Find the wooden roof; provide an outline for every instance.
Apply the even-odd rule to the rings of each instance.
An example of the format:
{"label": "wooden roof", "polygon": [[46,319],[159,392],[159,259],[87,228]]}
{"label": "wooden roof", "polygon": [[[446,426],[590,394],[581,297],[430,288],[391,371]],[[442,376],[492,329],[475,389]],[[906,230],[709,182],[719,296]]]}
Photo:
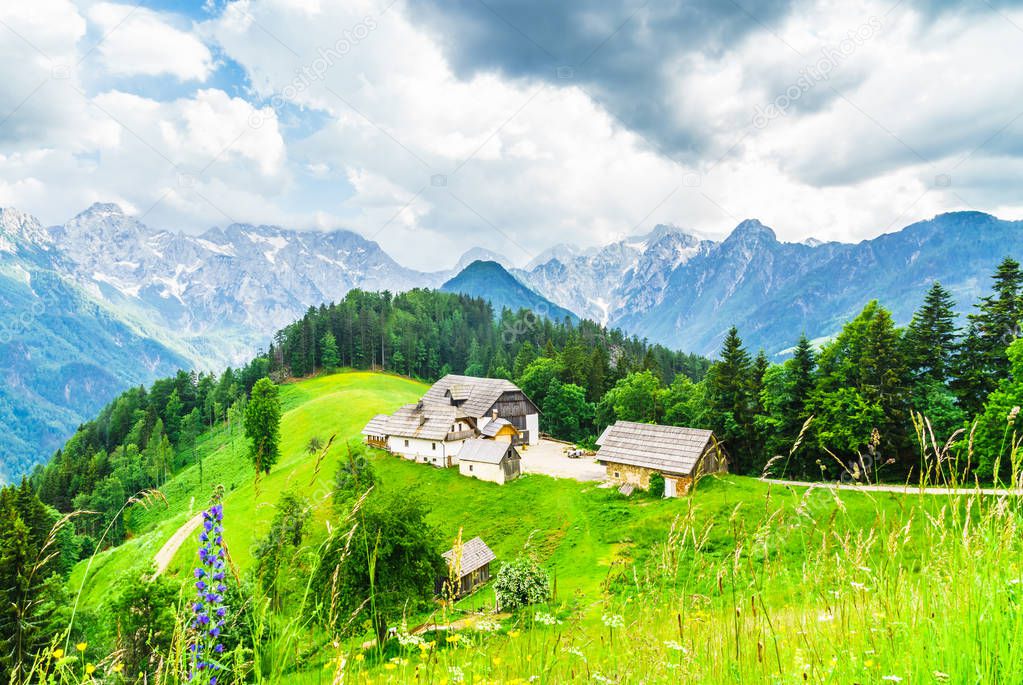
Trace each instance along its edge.
{"label": "wooden roof", "polygon": [[[459,569],[460,575],[464,576],[477,570],[496,559],[496,555],[484,542],[480,537],[475,537],[462,545]],[[451,569],[455,561],[455,550],[451,549],[442,554]]]}
{"label": "wooden roof", "polygon": [[387,436],[387,425],[389,418],[387,414],[378,414],[371,419],[366,425],[362,431],[362,435],[373,436]]}
{"label": "wooden roof", "polygon": [[691,475],[696,465],[712,443],[713,435],[710,430],[619,421],[607,428],[597,441],[600,446],[596,456],[599,461],[636,466],[678,475]]}
{"label": "wooden roof", "polygon": [[516,458],[519,454],[507,441],[497,441],[489,439],[473,438],[464,442],[458,453],[458,460],[477,463],[498,464],[502,463],[508,453],[512,453],[511,458]]}
{"label": "wooden roof", "polygon": [[522,391],[513,383],[505,379],[482,378],[449,374],[435,383],[423,397],[424,401],[436,403],[450,403],[455,400],[464,402],[460,408],[469,416],[479,418],[486,414],[503,393],[511,391]]}
{"label": "wooden roof", "polygon": [[456,407],[450,405],[422,402],[415,404],[405,405],[389,417],[385,429],[385,435],[406,438],[416,438],[434,440],[444,440],[459,414]]}
{"label": "wooden roof", "polygon": [[505,419],[499,419],[489,421],[480,432],[482,436],[492,438],[496,436],[500,430],[506,426],[512,428],[517,434],[519,430],[515,428],[515,426]]}

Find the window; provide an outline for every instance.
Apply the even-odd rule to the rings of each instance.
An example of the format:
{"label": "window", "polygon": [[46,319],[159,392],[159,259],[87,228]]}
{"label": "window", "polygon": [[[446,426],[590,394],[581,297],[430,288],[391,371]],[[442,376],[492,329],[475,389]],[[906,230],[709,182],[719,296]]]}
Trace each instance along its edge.
{"label": "window", "polygon": [[404,446],[407,447],[409,446],[409,440],[405,439],[404,442]]}
{"label": "window", "polygon": [[471,473],[473,470],[473,465],[470,464],[468,468],[468,469]]}
{"label": "window", "polygon": [[615,478],[619,478],[620,477],[620,473],[617,471],[615,471],[613,475],[614,475]]}
{"label": "window", "polygon": [[455,432],[456,430],[456,426],[454,425],[452,425],[451,430],[451,432]]}
{"label": "window", "polygon": [[436,443],[434,442],[432,443],[431,444],[431,449],[436,450]]}

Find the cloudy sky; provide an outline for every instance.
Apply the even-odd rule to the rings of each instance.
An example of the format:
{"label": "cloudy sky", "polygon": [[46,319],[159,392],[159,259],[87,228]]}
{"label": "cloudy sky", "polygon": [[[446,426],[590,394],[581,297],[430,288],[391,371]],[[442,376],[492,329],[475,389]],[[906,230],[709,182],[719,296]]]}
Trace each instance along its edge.
{"label": "cloudy sky", "polygon": [[555,243],[599,244],[671,223],[710,235],[724,235],[742,219],[756,216],[785,239],[862,239],[953,209],[978,209],[1009,218],[1023,218],[1023,6],[1010,2],[914,0],[786,2],[782,0],[641,0],[554,2],[547,0],[142,0],[139,4],[86,0],[4,0],[0,13],[0,205],[20,207],[48,223],[62,222],[95,201],[114,201],[156,227],[193,231],[234,222],[274,223],[296,228],[350,228],[381,243],[398,261],[420,268],[444,268],[474,244],[490,247],[521,263]]}

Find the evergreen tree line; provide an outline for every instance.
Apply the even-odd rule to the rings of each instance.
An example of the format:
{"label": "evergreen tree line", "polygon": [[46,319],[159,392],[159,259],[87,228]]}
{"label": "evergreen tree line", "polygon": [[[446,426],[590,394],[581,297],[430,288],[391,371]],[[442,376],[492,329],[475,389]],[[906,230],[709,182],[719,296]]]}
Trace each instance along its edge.
{"label": "evergreen tree line", "polygon": [[[1023,275],[1017,262],[1007,257],[994,273],[992,293],[976,303],[963,331],[958,327],[953,296],[935,281],[907,327],[896,327],[889,311],[873,300],[831,340],[817,348],[803,335],[784,364],[771,364],[762,350],[754,356],[746,349],[736,328],[729,330],[719,356],[700,383],[681,376],[667,385],[651,373],[633,373],[616,383],[593,407],[594,428],[599,430],[618,418],[713,429],[730,457],[731,471],[758,475],[770,462],[772,473],[812,479],[834,479],[845,473],[859,477],[901,479],[921,469],[917,427],[926,419],[940,445],[954,435],[957,452],[965,456],[958,473],[988,480],[1014,475],[1012,460],[1023,390],[1023,342],[1017,341],[1023,306]],[[532,368],[521,379],[528,384]]]}
{"label": "evergreen tree line", "polygon": [[709,361],[701,356],[672,351],[592,322],[550,321],[523,309],[516,312],[506,308],[497,315],[486,300],[452,293],[418,289],[399,294],[350,291],[341,302],[309,309],[301,319],[277,333],[269,352],[274,378],[301,377],[323,369],[343,367],[387,370],[431,382],[449,373],[513,379],[539,351],[563,354],[569,378],[585,387],[589,400],[597,399],[617,380],[633,370],[650,369],[668,383],[679,373],[699,380],[709,366]]}
{"label": "evergreen tree line", "polygon": [[80,539],[80,550],[83,557],[91,553],[98,538],[110,526],[105,538],[107,544],[118,544],[130,529],[131,509],[123,516],[117,515],[128,499],[142,490],[160,487],[175,471],[197,459],[196,441],[203,432],[221,424],[241,435],[249,393],[258,380],[267,376],[270,362],[263,354],[239,370],[228,368],[221,375],[180,371],[175,376],[155,381],[149,389],[142,387],[129,389],[104,408],[96,418],[82,425],[63,447],[55,453],[47,464],[37,467],[30,478],[42,501],[61,512],[90,511],[97,514],[77,519],[74,526]]}

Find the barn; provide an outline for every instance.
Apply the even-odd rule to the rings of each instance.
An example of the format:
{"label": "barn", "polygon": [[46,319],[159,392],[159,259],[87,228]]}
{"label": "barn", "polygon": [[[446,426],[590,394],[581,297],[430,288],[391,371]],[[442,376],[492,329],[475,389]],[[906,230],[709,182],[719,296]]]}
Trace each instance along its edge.
{"label": "barn", "polygon": [[651,476],[656,473],[662,474],[665,482],[665,498],[688,494],[696,478],[709,473],[727,472],[727,457],[711,430],[620,421],[606,429],[598,440],[597,461],[606,467],[608,480],[620,484],[649,489]]}
{"label": "barn", "polygon": [[513,444],[508,440],[500,440],[481,438],[475,438],[464,442],[458,457],[459,473],[463,475],[501,484],[519,477],[521,457]]}
{"label": "barn", "polygon": [[457,408],[474,422],[476,430],[482,432],[491,421],[503,418],[517,429],[518,435],[514,440],[516,445],[537,445],[540,439],[539,428],[539,410],[529,397],[511,381],[449,374],[437,381],[424,395],[423,400],[432,404],[446,404]]}
{"label": "barn", "polygon": [[493,552],[480,537],[475,537],[470,540],[443,553],[443,557],[447,563],[449,576],[438,583],[438,594],[445,594],[445,586],[454,581],[454,596],[461,597],[471,593],[478,587],[488,581],[491,576],[490,564],[497,559]]}

